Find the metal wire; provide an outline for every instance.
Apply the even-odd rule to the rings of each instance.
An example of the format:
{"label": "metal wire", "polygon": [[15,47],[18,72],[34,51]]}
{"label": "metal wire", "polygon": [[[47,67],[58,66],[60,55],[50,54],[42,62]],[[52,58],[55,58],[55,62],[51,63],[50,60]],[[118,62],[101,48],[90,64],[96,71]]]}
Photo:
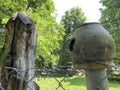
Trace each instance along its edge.
{"label": "metal wire", "polygon": [[[77,69],[79,68],[69,68],[72,70],[70,71],[67,69],[63,70],[64,74],[64,76],[62,80],[58,80],[56,77],[57,73],[56,75],[57,71],[55,70],[53,70],[41,67],[42,69],[41,70],[45,71],[48,75],[49,77],[51,74],[58,84],[58,87],[57,85],[55,90],[58,90],[60,88],[64,90],[67,90],[62,83],[64,82],[66,78],[70,78],[69,77],[73,71],[77,70],[79,70]],[[41,75],[41,73],[37,72],[35,72],[35,75],[29,80],[26,79],[23,75],[23,73],[28,72],[27,70],[23,70],[11,67],[4,67],[4,69],[11,70],[11,72],[8,73],[9,76],[12,71],[13,71],[17,73],[17,74],[14,75],[14,77],[17,77],[19,79],[23,79],[24,80],[26,84],[29,89],[30,90],[32,90],[31,86],[29,86],[29,84],[32,80],[33,82],[33,80],[36,76],[37,75]],[[100,85],[100,83],[104,81],[104,79],[108,78],[108,76],[114,74],[112,73],[117,72],[118,77],[120,75],[120,71],[119,67],[115,66],[112,65],[111,67],[109,64],[109,67],[115,68],[113,69],[108,70],[110,69],[108,69],[107,73],[106,71],[107,75],[105,77],[100,80],[100,82],[97,82],[96,80],[95,90],[104,90]],[[39,68],[31,68],[31,70],[34,69],[35,71],[39,71],[41,69]],[[81,69],[79,69],[80,72],[81,72],[85,75],[87,76],[85,72]],[[0,90],[5,90],[2,86],[0,83]],[[100,63],[102,62],[97,62]]]}

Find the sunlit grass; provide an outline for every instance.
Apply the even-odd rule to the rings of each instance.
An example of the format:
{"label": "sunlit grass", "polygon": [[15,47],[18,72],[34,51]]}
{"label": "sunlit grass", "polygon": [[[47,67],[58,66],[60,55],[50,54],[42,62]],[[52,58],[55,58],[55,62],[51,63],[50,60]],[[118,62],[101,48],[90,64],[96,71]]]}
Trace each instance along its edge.
{"label": "sunlit grass", "polygon": [[120,82],[114,82],[116,81],[112,82],[114,81],[109,81],[109,84],[110,90],[120,90]]}
{"label": "sunlit grass", "polygon": [[[66,78],[62,83],[63,88],[64,88],[66,89],[65,90],[81,90],[86,90],[85,78],[80,76],[74,76],[72,77]],[[41,77],[43,78],[37,77],[38,78],[34,80],[39,84],[40,88],[40,90],[55,90],[57,87],[58,89],[57,90],[60,90],[64,90],[64,89],[62,89],[60,86],[59,88],[58,87],[59,85],[57,84],[59,84],[55,79],[54,77],[44,77],[46,78]],[[120,82],[111,82],[110,80],[109,85],[109,90],[120,90]],[[57,77],[58,80],[60,81],[65,78],[63,77]]]}

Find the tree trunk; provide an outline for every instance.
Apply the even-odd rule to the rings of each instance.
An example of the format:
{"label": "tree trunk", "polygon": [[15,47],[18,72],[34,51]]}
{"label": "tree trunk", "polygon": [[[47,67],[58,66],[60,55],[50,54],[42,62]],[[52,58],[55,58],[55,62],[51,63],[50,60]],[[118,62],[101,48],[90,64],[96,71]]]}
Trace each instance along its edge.
{"label": "tree trunk", "polygon": [[6,90],[35,90],[34,88],[34,84],[32,80],[32,78],[34,75],[34,61],[35,57],[36,41],[36,35],[35,24],[33,22],[26,14],[22,13],[18,12],[20,13],[17,13],[11,17],[6,25],[6,33],[7,31],[6,39],[3,51],[2,60],[3,58],[2,66],[1,77],[1,81],[2,87]]}

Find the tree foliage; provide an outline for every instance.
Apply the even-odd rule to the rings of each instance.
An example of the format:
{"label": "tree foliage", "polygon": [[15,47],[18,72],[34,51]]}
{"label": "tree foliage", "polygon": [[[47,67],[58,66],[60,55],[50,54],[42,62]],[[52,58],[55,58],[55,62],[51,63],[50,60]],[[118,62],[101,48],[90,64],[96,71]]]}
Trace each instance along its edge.
{"label": "tree foliage", "polygon": [[120,1],[118,0],[100,0],[101,4],[102,2],[103,8],[100,9],[100,10],[102,14],[100,20],[100,21],[107,30],[109,30],[114,39],[116,44],[116,50],[117,48],[116,52],[114,60],[115,59],[116,60],[116,64],[119,64],[120,66]]}
{"label": "tree foliage", "polygon": [[69,55],[69,44],[71,36],[75,29],[77,27],[81,24],[85,22],[86,21],[86,17],[82,11],[82,9],[78,7],[73,7],[75,8],[72,8],[64,13],[66,14],[62,16],[61,23],[64,27],[65,29],[65,34],[63,38],[63,42],[62,40],[61,45],[60,57],[59,64],[61,65],[65,65],[69,63],[70,61],[71,63],[71,59]]}
{"label": "tree foliage", "polygon": [[[38,60],[37,62],[41,62],[39,61],[43,60],[45,64],[44,65],[48,66],[54,63],[54,62],[58,57],[58,55],[56,55],[56,52],[59,48],[59,40],[63,39],[62,38],[62,36],[64,33],[63,29],[64,30],[62,26],[56,22],[55,18],[56,16],[54,4],[52,0],[0,0],[0,24],[5,24],[7,21],[14,13],[19,12],[24,12],[28,14],[34,21],[36,24],[37,34],[37,38],[36,59]],[[38,63],[36,64],[39,65]]]}

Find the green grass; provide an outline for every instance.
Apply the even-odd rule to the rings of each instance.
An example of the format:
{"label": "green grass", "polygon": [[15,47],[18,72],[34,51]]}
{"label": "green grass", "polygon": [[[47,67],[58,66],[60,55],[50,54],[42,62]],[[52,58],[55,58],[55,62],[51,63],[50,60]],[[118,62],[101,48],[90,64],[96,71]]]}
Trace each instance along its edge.
{"label": "green grass", "polygon": [[114,81],[109,81],[110,90],[120,90],[120,82],[114,82],[116,81],[112,82]]}
{"label": "green grass", "polygon": [[[62,86],[66,89],[65,90],[86,90],[85,78],[80,76],[74,76],[72,77],[67,78],[62,82]],[[58,87],[58,82],[52,77],[44,77],[46,78],[42,77],[43,78],[38,77],[35,79],[35,83],[36,81],[40,86],[41,89],[39,90],[56,90],[57,87]],[[110,81],[109,84],[109,90],[120,90],[120,82],[114,82]],[[58,80],[61,80],[65,77],[57,77]],[[64,90],[61,88],[61,87],[58,89],[57,90]]]}

